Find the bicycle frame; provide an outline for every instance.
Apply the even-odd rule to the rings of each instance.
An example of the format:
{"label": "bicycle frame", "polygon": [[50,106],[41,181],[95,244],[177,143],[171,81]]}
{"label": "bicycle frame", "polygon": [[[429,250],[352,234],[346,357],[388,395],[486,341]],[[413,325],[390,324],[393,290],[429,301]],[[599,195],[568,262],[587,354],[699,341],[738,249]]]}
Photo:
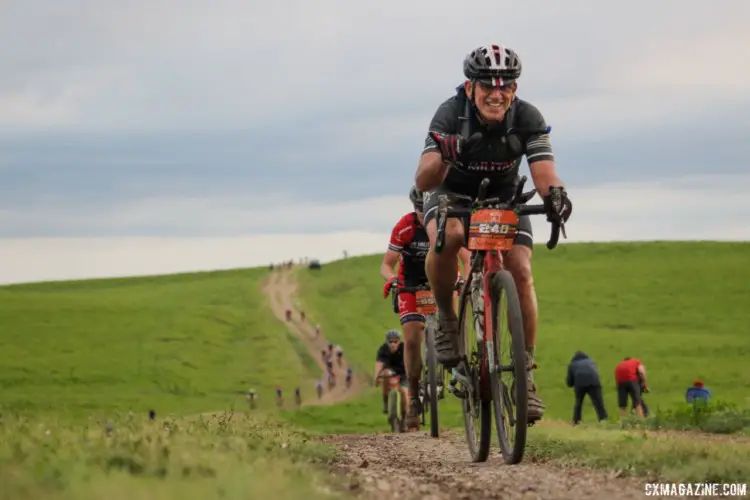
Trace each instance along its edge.
{"label": "bicycle frame", "polygon": [[[477,336],[477,342],[483,345],[480,384],[480,390],[484,399],[489,397],[489,371],[493,371],[497,368],[495,360],[494,338],[496,326],[491,307],[491,284],[494,274],[504,269],[502,254],[510,250],[471,250],[471,269],[459,296],[459,305],[458,318],[463,317],[466,302],[471,302],[474,306],[473,314]],[[469,211],[470,215],[482,208],[491,208],[516,212],[517,216],[547,213],[544,205],[525,205],[536,193],[536,189],[523,194],[523,187],[527,179],[524,175],[517,184],[515,194],[510,202],[503,202],[498,198],[485,198],[485,194],[490,182],[488,178],[482,180],[477,197],[456,196],[462,199],[470,200],[471,204]],[[448,212],[448,198],[444,195],[439,195],[438,212],[438,231],[435,249],[436,253],[441,253],[445,242],[445,228]],[[553,223],[547,247],[552,250],[557,244],[561,228],[561,224]],[[469,380],[457,371],[453,375],[465,387],[472,388]],[[472,301],[465,301],[465,294],[475,294]],[[504,371],[509,368],[499,367]]]}

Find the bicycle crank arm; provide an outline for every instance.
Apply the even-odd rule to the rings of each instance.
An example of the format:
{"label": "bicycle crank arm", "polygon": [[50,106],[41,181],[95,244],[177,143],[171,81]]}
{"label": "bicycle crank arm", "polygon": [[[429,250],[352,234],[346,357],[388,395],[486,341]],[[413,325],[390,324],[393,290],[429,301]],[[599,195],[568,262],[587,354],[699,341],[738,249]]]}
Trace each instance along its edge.
{"label": "bicycle crank arm", "polygon": [[462,399],[464,399],[473,393],[473,385],[469,379],[457,370],[453,370],[453,377],[450,381],[448,391],[453,394]]}
{"label": "bicycle crank arm", "polygon": [[455,379],[451,379],[448,386],[448,393],[452,394],[460,399],[466,399],[467,395],[466,391],[461,388],[456,387],[458,381]]}

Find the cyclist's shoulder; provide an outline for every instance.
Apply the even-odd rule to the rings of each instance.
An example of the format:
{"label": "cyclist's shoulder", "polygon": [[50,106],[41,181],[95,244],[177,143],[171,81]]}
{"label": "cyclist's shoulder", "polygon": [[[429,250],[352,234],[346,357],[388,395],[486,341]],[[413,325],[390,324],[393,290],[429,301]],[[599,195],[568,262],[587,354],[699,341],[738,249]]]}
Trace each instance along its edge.
{"label": "cyclist's shoulder", "polygon": [[413,212],[410,212],[403,215],[394,226],[394,232],[400,237],[404,237],[408,235],[412,231],[415,229],[415,218]]}
{"label": "cyclist's shoulder", "polygon": [[397,226],[408,227],[414,226],[414,212],[407,212],[400,217],[397,223]]}
{"label": "cyclist's shoulder", "polygon": [[538,125],[540,122],[544,122],[544,118],[538,107],[526,100],[516,97],[514,100],[513,105],[515,114],[514,119],[517,125],[522,126],[526,125],[531,126]]}
{"label": "cyclist's shoulder", "polygon": [[438,124],[446,125],[459,123],[458,122],[463,110],[466,97],[461,86],[455,94],[443,100],[436,108],[432,122],[433,127]]}
{"label": "cyclist's shoulder", "polygon": [[462,109],[462,104],[465,100],[467,96],[460,91],[445,99],[435,108],[439,111],[455,113],[457,118]]}

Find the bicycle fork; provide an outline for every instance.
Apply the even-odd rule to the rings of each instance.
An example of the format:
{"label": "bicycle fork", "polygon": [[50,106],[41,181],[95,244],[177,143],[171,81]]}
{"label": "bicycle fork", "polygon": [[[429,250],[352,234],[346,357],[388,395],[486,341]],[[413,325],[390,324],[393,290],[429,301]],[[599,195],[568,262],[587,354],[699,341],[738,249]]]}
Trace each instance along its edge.
{"label": "bicycle fork", "polygon": [[[476,336],[476,341],[480,346],[484,338],[485,313],[482,293],[483,277],[481,272],[473,272],[472,276],[470,293],[471,297],[472,314]],[[465,355],[463,360],[459,363],[457,367],[452,369],[452,377],[449,383],[448,392],[461,399],[474,394],[475,389],[469,376],[468,357]]]}

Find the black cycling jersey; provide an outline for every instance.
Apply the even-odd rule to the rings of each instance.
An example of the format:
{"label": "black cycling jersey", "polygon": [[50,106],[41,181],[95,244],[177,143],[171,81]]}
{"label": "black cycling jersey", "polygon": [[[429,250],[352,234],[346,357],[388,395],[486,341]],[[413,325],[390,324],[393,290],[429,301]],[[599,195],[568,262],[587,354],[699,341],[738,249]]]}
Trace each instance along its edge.
{"label": "black cycling jersey", "polygon": [[[459,119],[465,114],[467,97],[462,85],[457,90],[457,94],[444,101],[435,112],[429,127],[430,131],[446,134],[462,134],[468,137],[481,128],[484,137],[466,161],[457,163],[451,167],[440,189],[464,195],[476,196],[480,182],[485,177],[489,177],[491,181],[487,195],[508,197],[512,196],[518,179],[518,173],[522,158],[525,154],[529,165],[539,161],[554,160],[549,135],[543,131],[546,127],[546,123],[540,111],[534,105],[515,97],[502,122],[489,126],[483,123],[472,109],[470,113],[468,136],[463,129],[464,120]],[[428,133],[423,152],[440,152],[439,146]],[[518,134],[507,135],[508,129],[517,130]]]}
{"label": "black cycling jersey", "polygon": [[384,368],[388,368],[398,375],[406,377],[404,361],[404,345],[401,341],[397,350],[392,353],[387,343],[385,343],[378,349],[376,360],[382,362]]}

